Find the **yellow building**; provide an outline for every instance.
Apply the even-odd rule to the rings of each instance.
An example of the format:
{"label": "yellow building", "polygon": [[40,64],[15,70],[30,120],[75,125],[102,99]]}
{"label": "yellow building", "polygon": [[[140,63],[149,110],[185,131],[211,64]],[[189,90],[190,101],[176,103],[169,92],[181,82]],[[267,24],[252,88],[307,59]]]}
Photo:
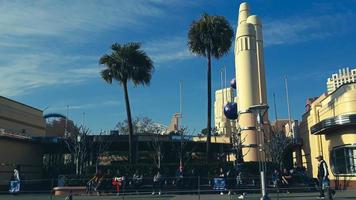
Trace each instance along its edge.
{"label": "yellow building", "polygon": [[307,109],[302,118],[300,126],[300,133],[303,140],[303,145],[301,150],[302,158],[296,159],[298,165],[303,165],[311,176],[316,177],[318,163],[315,157],[322,154],[329,167],[330,178],[335,186],[341,189],[346,188],[356,188],[356,83],[349,83],[338,87],[334,92],[322,94],[319,98],[313,99],[306,107]]}
{"label": "yellow building", "polygon": [[0,96],[0,180],[10,180],[13,168],[16,166],[20,167],[21,176],[27,179],[40,178],[42,167],[42,149],[41,145],[32,140],[32,136],[45,136],[45,121],[42,115],[42,111],[32,107],[12,100],[4,97]]}
{"label": "yellow building", "polygon": [[232,88],[223,88],[225,89],[217,90],[215,93],[214,111],[215,121],[215,126],[219,135],[229,135],[233,132],[236,132],[236,121],[227,119],[224,114],[224,106],[229,102],[237,102],[237,101],[234,94],[234,89]]}
{"label": "yellow building", "polygon": [[344,69],[340,69],[338,75],[337,73],[333,74],[332,75],[331,77],[327,79],[327,89],[328,93],[330,93],[334,91],[339,87],[343,85],[343,84],[356,82],[356,69],[349,70],[351,69],[348,68],[342,68]]}

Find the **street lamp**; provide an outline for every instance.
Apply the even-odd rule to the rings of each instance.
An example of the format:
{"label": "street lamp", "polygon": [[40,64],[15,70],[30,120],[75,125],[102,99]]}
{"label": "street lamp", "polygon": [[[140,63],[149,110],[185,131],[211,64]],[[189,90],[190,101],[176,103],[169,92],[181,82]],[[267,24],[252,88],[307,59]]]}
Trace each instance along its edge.
{"label": "street lamp", "polygon": [[79,174],[79,162],[80,164],[79,160],[81,155],[81,137],[80,132],[77,136],[76,141],[77,139],[77,147],[78,149],[76,161],[76,173]]}
{"label": "street lamp", "polygon": [[257,117],[257,132],[259,139],[259,145],[258,143],[260,159],[259,160],[259,168],[261,180],[261,191],[262,195],[261,200],[267,200],[271,199],[269,198],[266,190],[266,186],[265,173],[266,169],[265,156],[265,151],[263,142],[264,140],[264,135],[262,130],[263,124],[263,117],[269,108],[267,104],[261,104],[257,105],[254,105],[249,107],[249,111],[253,112]]}

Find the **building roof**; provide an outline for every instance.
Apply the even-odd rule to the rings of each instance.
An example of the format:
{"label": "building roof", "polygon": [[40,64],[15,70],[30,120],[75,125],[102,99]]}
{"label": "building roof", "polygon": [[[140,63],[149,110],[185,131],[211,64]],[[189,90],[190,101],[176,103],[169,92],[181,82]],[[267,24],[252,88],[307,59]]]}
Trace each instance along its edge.
{"label": "building roof", "polygon": [[0,95],[0,99],[2,99],[15,103],[26,107],[32,109],[42,112],[43,112],[43,111],[39,109],[28,105],[14,100],[8,98]]}

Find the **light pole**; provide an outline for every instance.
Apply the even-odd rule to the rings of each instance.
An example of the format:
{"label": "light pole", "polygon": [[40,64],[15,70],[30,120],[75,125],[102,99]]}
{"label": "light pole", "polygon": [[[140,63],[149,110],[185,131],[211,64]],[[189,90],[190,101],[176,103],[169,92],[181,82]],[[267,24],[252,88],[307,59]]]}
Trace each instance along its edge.
{"label": "light pole", "polygon": [[262,129],[263,125],[263,117],[269,108],[267,104],[261,104],[257,105],[254,105],[249,107],[249,111],[253,112],[257,117],[257,132],[258,136],[259,160],[259,167],[261,182],[261,191],[262,195],[261,200],[269,200],[268,194],[266,190],[266,186],[265,173],[266,169],[265,156],[264,137],[264,133]]}
{"label": "light pole", "polygon": [[180,167],[183,166],[183,134],[182,117],[182,96],[183,84],[181,80],[179,82],[179,111],[180,123],[180,127],[178,123],[178,134],[180,131],[180,137],[181,135],[180,142],[180,161],[179,165]]}
{"label": "light pole", "polygon": [[65,128],[64,137],[67,138],[68,136],[68,128],[67,130],[68,126],[68,115],[69,105],[67,105],[66,108],[66,113],[65,124]]}
{"label": "light pole", "polygon": [[77,139],[77,144],[78,148],[77,146],[78,149],[76,163],[76,171],[77,175],[81,173],[79,173],[80,169],[79,171],[79,165],[80,161],[79,161],[81,154],[81,137],[80,132],[77,136],[76,141]]}

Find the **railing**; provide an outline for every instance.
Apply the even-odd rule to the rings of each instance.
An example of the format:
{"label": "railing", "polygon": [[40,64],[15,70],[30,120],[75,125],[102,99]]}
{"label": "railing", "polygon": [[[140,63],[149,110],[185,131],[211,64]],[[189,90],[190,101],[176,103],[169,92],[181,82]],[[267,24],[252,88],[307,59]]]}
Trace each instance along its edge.
{"label": "railing", "polygon": [[[89,184],[89,179],[49,179],[21,180],[20,197],[22,193],[27,195],[34,194],[42,196],[50,196],[51,199],[64,199],[54,196],[54,187],[67,187],[66,195],[69,195],[70,188],[76,186],[82,186],[83,190],[79,193],[73,191],[73,195],[78,196],[119,196],[123,197],[133,195],[141,195],[142,197],[155,195],[158,196],[181,195],[192,195],[199,199],[205,195],[214,195],[239,196],[243,195],[254,196],[258,196],[261,190],[260,186],[259,177],[256,176],[231,178],[211,177],[192,176],[183,178],[173,177],[162,177],[158,182],[154,182],[152,177],[145,177],[140,181],[136,181],[131,178],[123,178],[119,184],[114,184],[113,178],[109,178],[101,179],[100,183]],[[318,189],[315,182],[301,182],[291,181],[290,185],[281,184],[281,182],[267,178],[267,192],[276,197],[291,192],[295,194],[302,192],[314,192]],[[0,180],[0,200],[2,195],[8,195],[9,181],[5,180]]]}

